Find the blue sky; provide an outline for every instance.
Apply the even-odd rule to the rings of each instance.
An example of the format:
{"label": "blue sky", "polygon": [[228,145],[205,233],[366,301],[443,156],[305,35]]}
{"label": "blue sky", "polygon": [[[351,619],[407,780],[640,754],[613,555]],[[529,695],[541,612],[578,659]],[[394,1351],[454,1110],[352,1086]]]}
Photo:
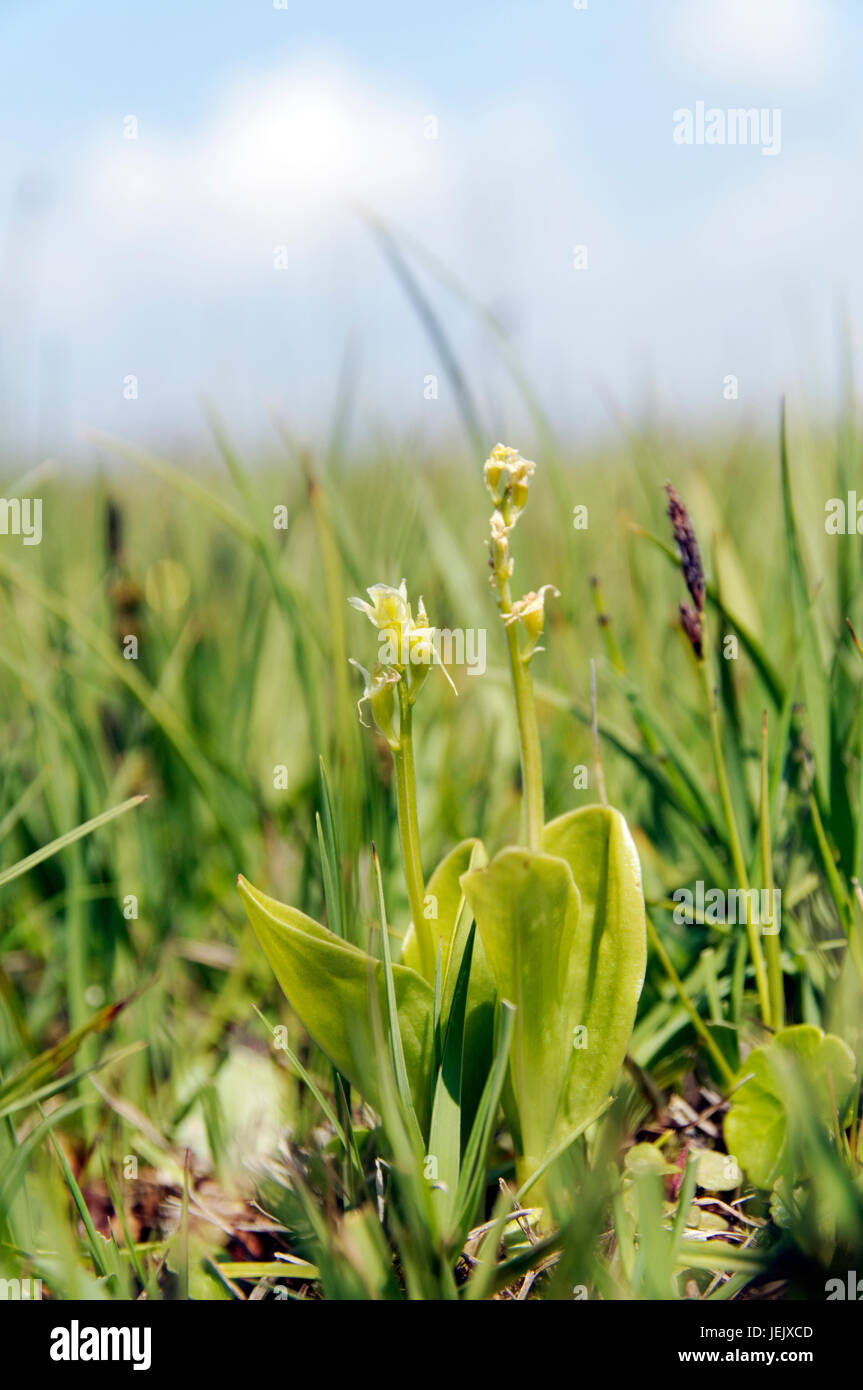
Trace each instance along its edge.
{"label": "blue sky", "polygon": [[[253,0],[113,3],[0,0],[0,407],[3,435],[28,457],[79,452],[88,427],[151,443],[193,438],[201,430],[201,396],[212,396],[238,435],[266,441],[275,411],[312,439],[325,430],[348,345],[358,361],[358,420],[366,429],[450,431],[455,407],[439,362],[355,209],[359,202],[424,245],[506,324],[528,376],[562,432],[593,434],[608,424],[610,399],[633,418],[649,406],[678,419],[772,421],[781,390],[815,409],[829,401],[838,381],[840,324],[860,325],[863,306],[859,253],[863,116],[855,71],[862,21],[848,0],[588,0],[584,10],[565,0],[417,4]],[[493,434],[519,428],[523,416],[495,347],[478,319],[423,272]],[[781,149],[774,157],[753,146],[675,144],[673,113],[701,101],[708,107],[781,110]],[[573,268],[575,246],[587,247],[587,268]],[[740,398],[725,400],[726,379],[734,375]],[[437,398],[428,399],[428,377],[439,377]]]}

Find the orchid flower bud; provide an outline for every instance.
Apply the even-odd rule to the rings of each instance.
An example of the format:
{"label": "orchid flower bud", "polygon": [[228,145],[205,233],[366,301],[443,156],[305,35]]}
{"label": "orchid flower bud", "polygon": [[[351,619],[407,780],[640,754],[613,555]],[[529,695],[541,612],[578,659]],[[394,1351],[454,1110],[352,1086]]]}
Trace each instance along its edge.
{"label": "orchid flower bud", "polygon": [[484,466],[485,479],[496,509],[513,510],[517,515],[526,505],[530,480],[536,468],[535,463],[522,457],[516,449],[498,443],[492,451]]}
{"label": "orchid flower bud", "polygon": [[544,630],[545,615],[544,611],[545,595],[549,590],[558,598],[560,593],[552,584],[546,584],[537,592],[531,591],[513,605],[511,612],[505,616],[504,623],[508,625],[519,620],[523,621],[528,641],[522,656],[522,661],[528,661],[537,651],[542,650],[537,644]]}
{"label": "orchid flower bud", "polygon": [[490,525],[490,564],[492,571],[491,582],[493,586],[510,578],[513,571],[513,563],[509,546],[509,533],[512,527],[507,525],[501,511],[496,509],[491,518]]}

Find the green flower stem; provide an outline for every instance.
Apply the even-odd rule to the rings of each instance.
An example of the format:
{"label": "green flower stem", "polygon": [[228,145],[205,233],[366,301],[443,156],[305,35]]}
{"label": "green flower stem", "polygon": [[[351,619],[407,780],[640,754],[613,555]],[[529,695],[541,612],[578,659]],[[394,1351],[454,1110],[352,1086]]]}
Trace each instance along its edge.
{"label": "green flower stem", "polygon": [[416,796],[416,780],[412,741],[412,710],[404,679],[397,686],[400,705],[400,731],[398,744],[393,750],[396,777],[397,803],[401,848],[411,914],[424,976],[433,981],[435,970],[435,950],[431,932],[424,914],[425,893],[420,848]]}
{"label": "green flower stem", "polygon": [[[527,847],[533,851],[540,851],[544,817],[544,799],[540,745],[533,688],[529,672],[522,658],[518,641],[517,623],[503,623],[507,642],[518,721]],[[513,611],[509,580],[500,577],[498,582],[501,614],[504,618]]]}
{"label": "green flower stem", "polygon": [[727,825],[733,869],[737,884],[744,896],[747,931],[756,980],[762,1019],[766,1026],[770,1027],[772,1015],[767,969],[758,927],[753,919],[748,890],[748,878],[732,802],[722,746],[716,695],[711,685],[709,656],[705,631],[703,657],[699,663],[708,708],[713,754],[719,790]]}

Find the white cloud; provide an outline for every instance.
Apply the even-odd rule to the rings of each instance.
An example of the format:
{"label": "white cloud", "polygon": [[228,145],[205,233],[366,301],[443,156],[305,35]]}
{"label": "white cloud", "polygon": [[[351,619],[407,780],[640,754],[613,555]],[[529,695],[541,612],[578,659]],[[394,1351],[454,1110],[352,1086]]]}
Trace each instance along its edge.
{"label": "white cloud", "polygon": [[275,72],[231,88],[213,119],[197,131],[169,136],[142,125],[137,139],[100,140],[73,179],[73,208],[64,210],[65,231],[56,269],[59,276],[89,281],[87,292],[104,285],[112,260],[121,265],[133,253],[139,266],[157,265],[162,283],[205,284],[226,273],[235,287],[256,279],[272,264],[273,246],[285,244],[290,253],[307,254],[338,234],[359,200],[392,217],[417,200],[432,178],[420,112],[350,84],[346,76],[307,68]]}
{"label": "white cloud", "polygon": [[[441,366],[390,270],[353,213],[357,200],[416,237],[513,328],[527,374],[554,412],[566,411],[580,424],[596,406],[592,381],[600,377],[622,401],[632,394],[634,363],[648,363],[680,399],[696,405],[716,378],[716,343],[757,337],[767,323],[777,323],[776,292],[806,289],[824,302],[843,267],[857,286],[852,157],[817,143],[803,158],[791,148],[778,160],[747,159],[748,151],[702,149],[662,170],[662,197],[633,196],[625,180],[630,149],[601,161],[564,103],[483,93],[472,110],[442,110],[439,140],[424,139],[424,97],[374,86],[368,77],[304,64],[277,69],[231,86],[197,125],[168,132],[142,121],[138,141],[100,136],[63,168],[57,199],[27,244],[39,322],[31,336],[57,343],[67,356],[66,417],[142,438],[169,421],[192,420],[199,391],[218,393],[229,416],[239,409],[258,422],[276,397],[315,423],[331,405],[343,345],[352,338],[362,351],[362,409],[368,418],[444,424],[453,404],[443,388],[439,407],[424,403],[421,383]],[[455,295],[428,284],[476,392],[493,391],[505,415],[515,398],[484,333],[478,331]],[[768,394],[787,367],[781,343],[752,368]],[[665,126],[643,144],[645,158],[675,150]],[[141,377],[141,397],[132,411],[119,386],[130,371]],[[573,270],[573,245],[589,246],[590,270]],[[273,248],[288,246],[288,273],[273,271]],[[26,359],[12,344],[6,354],[13,369]],[[701,19],[720,9],[702,5]]]}
{"label": "white cloud", "polygon": [[719,79],[763,82],[793,87],[808,87],[824,79],[835,53],[835,25],[830,0],[678,0],[671,21],[671,47],[675,56],[698,74]]}
{"label": "white cloud", "polygon": [[[604,245],[607,260],[617,239],[585,160],[565,148],[566,131],[548,113],[512,100],[508,93],[470,113],[441,111],[439,139],[427,139],[424,100],[345,71],[293,64],[229,87],[214,110],[189,129],[163,132],[142,121],[137,141],[100,134],[63,173],[63,189],[31,249],[39,288],[40,332],[76,348],[68,394],[80,418],[116,428],[115,415],[123,410],[116,384],[131,370],[145,382],[135,424],[140,429],[148,411],[193,414],[199,390],[221,389],[259,411],[278,389],[289,389],[298,409],[313,411],[332,398],[340,356],[349,337],[362,344],[367,407],[410,419],[425,374],[441,367],[386,261],[356,217],[357,203],[415,236],[468,284],[477,298],[507,312],[513,324],[548,340],[547,310],[572,283],[571,245],[587,237]],[[489,367],[488,343],[440,286],[431,288],[476,378]],[[288,273],[273,270],[274,247],[287,246]]]}

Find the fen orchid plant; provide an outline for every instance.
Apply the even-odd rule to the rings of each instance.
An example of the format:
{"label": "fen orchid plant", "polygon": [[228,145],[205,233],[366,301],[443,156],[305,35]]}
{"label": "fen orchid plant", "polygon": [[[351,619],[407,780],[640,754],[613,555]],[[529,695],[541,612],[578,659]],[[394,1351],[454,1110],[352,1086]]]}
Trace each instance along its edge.
{"label": "fen orchid plant", "polygon": [[507,648],[518,724],[524,808],[523,842],[490,855],[477,837],[455,845],[425,880],[416,800],[414,707],[434,664],[448,680],[421,597],[413,609],[404,579],[398,587],[374,583],[365,598],[349,601],[378,630],[379,658],[368,671],[356,661],[364,686],[358,707],[364,723],[366,707],[393,755],[403,865],[411,914],[399,961],[392,962],[382,900],[378,948],[367,952],[295,909],[267,896],[241,876],[238,883],[252,926],[292,1007],[333,1064],[377,1111],[388,1102],[393,1074],[401,1078],[417,1151],[451,1234],[466,1229],[484,1187],[484,1161],[501,1102],[515,1145],[517,1182],[524,1193],[565,1147],[603,1112],[617,1082],[633,1027],[646,961],[645,915],[638,856],[623,815],[607,805],[588,805],[545,823],[541,751],[530,669],[544,632],[546,599],[558,592],[548,583],[513,600],[512,536],[528,502],[536,466],[513,449],[498,444],[485,464],[485,480],[493,502],[489,541],[490,578]]}

